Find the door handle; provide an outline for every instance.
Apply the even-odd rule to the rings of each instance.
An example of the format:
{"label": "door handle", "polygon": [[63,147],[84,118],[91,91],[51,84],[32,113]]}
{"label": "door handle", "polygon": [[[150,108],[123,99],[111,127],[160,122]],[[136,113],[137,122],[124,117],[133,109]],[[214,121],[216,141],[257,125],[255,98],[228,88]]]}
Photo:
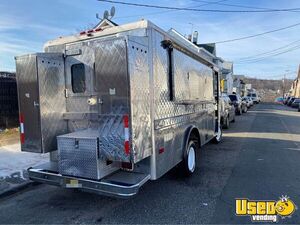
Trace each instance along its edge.
{"label": "door handle", "polygon": [[33,103],[34,107],[39,107],[39,103],[35,101]]}

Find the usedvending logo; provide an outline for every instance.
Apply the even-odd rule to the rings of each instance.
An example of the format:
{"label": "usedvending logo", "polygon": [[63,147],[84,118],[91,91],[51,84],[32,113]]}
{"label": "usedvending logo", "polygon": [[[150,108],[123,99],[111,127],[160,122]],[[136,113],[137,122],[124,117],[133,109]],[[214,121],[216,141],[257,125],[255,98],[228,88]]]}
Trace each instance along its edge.
{"label": "usedvending logo", "polygon": [[258,200],[240,199],[236,199],[236,216],[250,216],[252,222],[278,222],[279,218],[284,219],[287,217],[291,217],[297,208],[295,204],[290,198],[286,196],[281,196],[278,201],[270,200]]}

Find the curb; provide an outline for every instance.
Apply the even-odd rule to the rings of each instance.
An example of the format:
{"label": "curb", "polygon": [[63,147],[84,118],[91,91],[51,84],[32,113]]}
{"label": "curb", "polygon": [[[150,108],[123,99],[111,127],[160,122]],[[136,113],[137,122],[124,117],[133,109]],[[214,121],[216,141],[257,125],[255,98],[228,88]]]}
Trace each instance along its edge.
{"label": "curb", "polygon": [[24,183],[13,187],[1,193],[0,194],[0,199],[8,197],[17,193],[28,188],[33,187],[41,184],[36,182],[30,181],[28,181]]}

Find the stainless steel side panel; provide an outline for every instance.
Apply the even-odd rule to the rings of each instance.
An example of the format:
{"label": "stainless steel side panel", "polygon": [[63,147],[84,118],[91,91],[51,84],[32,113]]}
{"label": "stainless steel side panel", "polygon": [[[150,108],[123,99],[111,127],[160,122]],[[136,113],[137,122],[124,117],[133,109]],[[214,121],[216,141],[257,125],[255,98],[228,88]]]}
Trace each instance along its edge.
{"label": "stainless steel side panel", "polygon": [[[90,46],[86,43],[74,43],[66,46],[66,52],[74,51],[73,52],[79,51],[81,53],[77,55],[70,55],[66,56],[65,61],[65,67],[66,87],[67,91],[66,106],[67,112],[74,113],[98,113],[98,109],[97,105],[89,105],[87,101],[91,97],[98,98],[94,91],[94,87],[93,74],[94,76],[95,51],[94,47]],[[84,64],[85,72],[85,81],[86,89],[84,93],[73,93],[72,89],[71,74],[71,69],[72,65],[79,63]],[[95,128],[99,125],[96,122],[88,118],[84,118],[80,119],[69,119],[67,120],[69,132],[72,132],[89,128]]]}
{"label": "stainless steel side panel", "polygon": [[[210,140],[214,131],[214,116],[211,110],[214,105],[212,85],[212,70],[208,68],[199,62],[181,52],[176,49],[173,50],[174,68],[175,100],[170,102],[170,94],[168,68],[168,56],[166,50],[160,44],[166,37],[153,28],[149,47],[152,51],[153,78],[154,84],[153,83],[154,139],[155,143],[153,157],[155,158],[151,160],[151,179],[157,179],[181,161],[183,157],[184,135],[187,129],[191,126],[195,126],[198,130],[200,135],[201,146]],[[197,100],[191,103],[184,100]]]}
{"label": "stainless steel side panel", "polygon": [[99,111],[100,114],[129,114],[129,84],[127,63],[127,44],[125,38],[117,38],[119,39],[114,39],[102,41],[95,45],[95,87],[99,97],[102,101]]}
{"label": "stainless steel side panel", "polygon": [[67,132],[67,125],[63,118],[63,114],[66,108],[65,103],[64,86],[65,88],[64,77],[64,60],[62,54],[48,53],[37,53],[37,54],[18,57],[16,58],[17,70],[17,76],[19,99],[20,113],[24,118],[24,127],[25,141],[21,146],[22,151],[42,153],[53,151],[57,149],[56,136]]}
{"label": "stainless steel side panel", "polygon": [[176,49],[173,50],[174,66],[174,75],[175,101],[214,101],[213,90],[213,73],[212,69],[196,60],[190,57],[184,53]]}
{"label": "stainless steel side panel", "polygon": [[20,57],[16,58],[16,74],[18,90],[19,110],[20,116],[22,115],[24,119],[24,124],[25,142],[21,144],[21,150],[29,152],[42,152],[41,139],[41,131],[40,116],[39,107],[34,106],[39,102],[38,82],[37,73],[36,55],[27,55]]}
{"label": "stainless steel side panel", "polygon": [[42,146],[42,152],[46,153],[52,151],[57,150],[57,145],[56,136],[67,133],[67,122],[63,119],[63,115],[66,111],[65,87],[64,66],[64,62],[63,55],[61,54],[44,53],[37,56],[37,62],[38,71],[39,93],[39,98],[40,112],[41,124]]}
{"label": "stainless steel side panel", "polygon": [[152,135],[150,109],[150,81],[149,60],[148,37],[130,37],[129,35],[128,48],[129,78],[130,80],[130,94],[131,112],[132,134],[132,143],[133,159],[134,163],[135,163],[151,155],[152,153]]}
{"label": "stainless steel side panel", "polygon": [[[130,118],[129,89],[128,67],[127,52],[127,44],[125,38],[121,38],[113,38],[109,40],[102,41],[96,44],[95,45],[95,87],[98,94],[98,98],[100,102],[98,111],[99,113],[99,123],[98,127],[99,131],[99,143],[101,155],[112,161],[116,161],[131,162],[132,152],[126,153],[124,148],[125,136],[125,132],[123,120],[124,115],[129,115],[129,130],[131,130]],[[129,138],[131,141],[131,133],[129,133]]]}

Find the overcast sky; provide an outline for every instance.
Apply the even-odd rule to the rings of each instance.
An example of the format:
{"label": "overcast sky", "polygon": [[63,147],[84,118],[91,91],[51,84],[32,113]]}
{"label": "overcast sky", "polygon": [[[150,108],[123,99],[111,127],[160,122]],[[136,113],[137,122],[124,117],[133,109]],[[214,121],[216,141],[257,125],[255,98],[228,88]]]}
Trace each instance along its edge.
{"label": "overcast sky", "polygon": [[[95,16],[98,12],[101,16],[104,10],[109,9],[113,4],[93,0],[0,0],[0,70],[15,71],[14,56],[34,52],[41,52],[44,43],[49,40],[61,36],[75,34],[81,30],[94,25],[98,22]],[[116,11],[114,22],[121,24],[136,21],[143,18],[151,21],[166,30],[172,27],[184,35],[191,33],[192,27],[199,32],[199,42],[203,43],[227,40],[259,33],[300,23],[300,12],[245,13],[223,13],[201,12],[182,11],[137,7],[114,4]],[[284,73],[289,78],[294,78],[300,62],[300,25],[292,28],[246,40],[217,44],[217,55],[234,63],[234,74],[242,74],[253,77],[272,79],[282,78]],[[245,10],[252,10],[254,9],[212,4],[206,4],[200,0],[159,0],[145,1],[119,0],[137,3],[178,7],[190,7],[202,9]],[[204,0],[211,3],[216,2],[227,4],[276,9],[285,8],[300,8],[300,0],[222,0]],[[272,53],[251,58],[247,58],[273,50],[278,48],[282,48]],[[285,54],[273,55],[287,51]]]}

